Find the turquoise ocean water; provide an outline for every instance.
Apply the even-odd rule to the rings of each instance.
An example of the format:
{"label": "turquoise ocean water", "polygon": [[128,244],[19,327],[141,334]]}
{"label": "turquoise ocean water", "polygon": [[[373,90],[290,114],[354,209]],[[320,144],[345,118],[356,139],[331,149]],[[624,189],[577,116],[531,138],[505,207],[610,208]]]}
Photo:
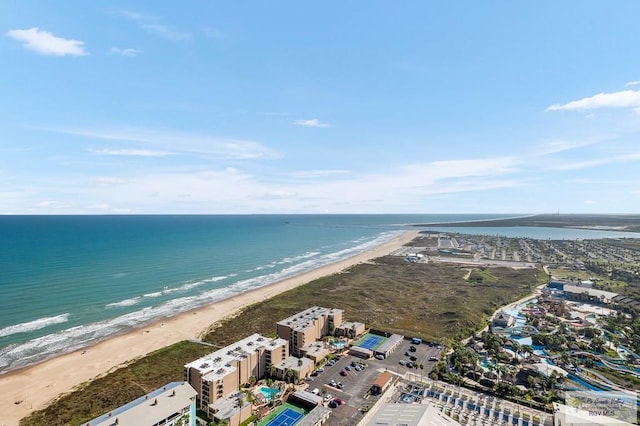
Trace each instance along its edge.
{"label": "turquoise ocean water", "polygon": [[[0,216],[0,373],[34,363],[57,354],[85,347],[109,336],[146,323],[238,294],[351,256],[387,241],[407,229],[417,229],[408,224],[476,220],[514,216],[508,215],[273,215],[206,216]],[[539,238],[593,238],[622,235],[618,233],[537,228],[461,228],[460,232],[524,236]]]}

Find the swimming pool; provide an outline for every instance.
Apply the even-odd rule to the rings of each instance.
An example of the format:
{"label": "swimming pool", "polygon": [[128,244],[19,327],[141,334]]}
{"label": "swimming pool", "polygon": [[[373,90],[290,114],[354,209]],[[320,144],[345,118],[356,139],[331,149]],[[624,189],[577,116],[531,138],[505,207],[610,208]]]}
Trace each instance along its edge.
{"label": "swimming pool", "polygon": [[277,397],[280,393],[279,389],[275,389],[267,387],[261,387],[260,389],[260,393],[265,396],[265,397],[267,401],[271,401],[275,395]]}

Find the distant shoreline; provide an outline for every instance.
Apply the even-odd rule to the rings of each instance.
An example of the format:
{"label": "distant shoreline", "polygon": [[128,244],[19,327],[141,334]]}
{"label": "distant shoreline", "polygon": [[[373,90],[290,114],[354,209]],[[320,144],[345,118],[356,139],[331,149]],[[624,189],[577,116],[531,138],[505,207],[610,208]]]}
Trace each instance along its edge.
{"label": "distant shoreline", "polygon": [[435,223],[425,223],[412,225],[422,227],[458,227],[462,228],[469,227],[517,227],[519,226],[528,227],[565,228],[607,231],[618,231],[635,232],[640,233],[640,215],[600,215],[578,214],[544,214],[509,218],[459,222]]}

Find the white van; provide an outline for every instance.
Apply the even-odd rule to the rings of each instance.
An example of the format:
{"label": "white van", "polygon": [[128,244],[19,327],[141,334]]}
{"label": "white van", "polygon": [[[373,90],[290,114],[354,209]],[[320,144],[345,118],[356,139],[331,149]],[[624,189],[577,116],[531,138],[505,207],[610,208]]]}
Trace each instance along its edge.
{"label": "white van", "polygon": [[312,393],[319,396],[321,392],[320,391],[318,388],[314,388],[316,389],[313,389],[313,391],[310,392]]}

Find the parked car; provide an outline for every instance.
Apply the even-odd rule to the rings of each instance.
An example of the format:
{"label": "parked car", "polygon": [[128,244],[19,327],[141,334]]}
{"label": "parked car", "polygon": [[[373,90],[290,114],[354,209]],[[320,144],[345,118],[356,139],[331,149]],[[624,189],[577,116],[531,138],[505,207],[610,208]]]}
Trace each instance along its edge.
{"label": "parked car", "polygon": [[405,361],[404,360],[400,360],[399,363],[401,365],[405,365]]}
{"label": "parked car", "polygon": [[337,388],[342,389],[344,388],[344,384],[341,382],[340,381],[337,385]]}
{"label": "parked car", "polygon": [[345,366],[345,368],[343,368],[347,371],[350,371],[351,369],[351,367],[349,366]]}
{"label": "parked car", "polygon": [[378,354],[374,357],[379,360],[384,360],[385,358],[382,354]]}
{"label": "parked car", "polygon": [[431,356],[429,359],[429,361],[434,361],[432,362],[438,361],[438,358],[434,356]]}
{"label": "parked car", "polygon": [[340,405],[344,404],[344,401],[338,398],[336,398],[332,401],[334,402],[338,405]]}
{"label": "parked car", "polygon": [[344,370],[343,369],[340,373],[341,376],[347,376],[347,372]]}
{"label": "parked car", "polygon": [[410,362],[405,365],[409,368],[413,368],[414,366],[415,365],[411,362]]}
{"label": "parked car", "polygon": [[324,398],[324,402],[328,402],[332,400],[332,398],[333,398],[331,394],[327,394]]}
{"label": "parked car", "polygon": [[328,407],[331,408],[337,408],[338,404],[334,401],[336,400],[333,400],[329,402]]}
{"label": "parked car", "polygon": [[410,360],[412,361],[416,361],[417,359],[418,358],[414,356],[410,356]]}
{"label": "parked car", "polygon": [[409,350],[412,352],[416,352],[417,348],[416,347],[412,345],[413,346],[410,346]]}

